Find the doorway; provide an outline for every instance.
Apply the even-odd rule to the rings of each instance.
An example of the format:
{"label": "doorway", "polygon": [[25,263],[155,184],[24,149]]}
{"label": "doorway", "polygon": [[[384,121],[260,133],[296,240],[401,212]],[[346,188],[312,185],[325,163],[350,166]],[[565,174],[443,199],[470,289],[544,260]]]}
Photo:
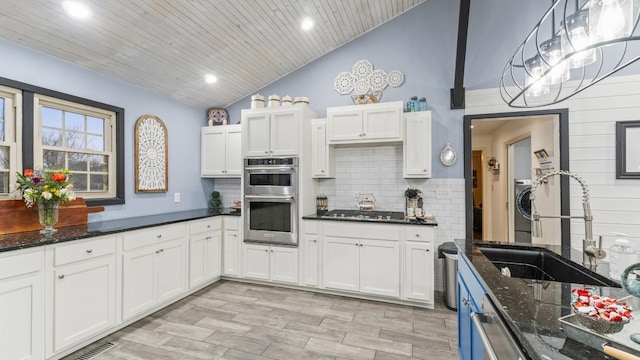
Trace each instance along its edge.
{"label": "doorway", "polygon": [[509,216],[512,218],[509,235],[509,242],[522,243],[532,243],[531,230],[531,208],[530,197],[532,185],[532,158],[531,137],[529,133],[529,136],[508,145],[508,168],[509,178],[508,182],[513,185],[509,190]]}
{"label": "doorway", "polygon": [[474,150],[472,154],[472,185],[473,207],[473,228],[474,234],[473,239],[476,241],[483,241],[483,190],[484,178],[482,169],[483,165],[484,154],[484,150]]}

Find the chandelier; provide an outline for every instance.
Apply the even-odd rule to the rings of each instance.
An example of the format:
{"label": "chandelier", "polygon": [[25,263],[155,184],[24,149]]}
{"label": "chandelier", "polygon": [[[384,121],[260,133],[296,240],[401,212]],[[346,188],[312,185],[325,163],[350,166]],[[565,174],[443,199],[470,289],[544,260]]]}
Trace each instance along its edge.
{"label": "chandelier", "polygon": [[640,58],[640,43],[632,40],[640,40],[639,20],[640,16],[640,0],[554,0],[551,6],[546,12],[506,64],[501,77],[500,92],[503,100],[510,106],[516,108],[526,108],[546,106],[558,103],[586,89],[634,62]]}

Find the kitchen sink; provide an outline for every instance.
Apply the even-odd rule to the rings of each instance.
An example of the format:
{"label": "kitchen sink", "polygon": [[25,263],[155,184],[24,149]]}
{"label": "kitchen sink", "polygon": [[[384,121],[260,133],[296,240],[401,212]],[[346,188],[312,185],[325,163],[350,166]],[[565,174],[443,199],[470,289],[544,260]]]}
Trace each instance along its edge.
{"label": "kitchen sink", "polygon": [[522,248],[489,246],[475,245],[489,261],[504,274],[510,274],[511,277],[547,281],[554,281],[599,286],[616,287],[620,288],[620,284],[610,279],[583,267],[549,250],[541,248]]}

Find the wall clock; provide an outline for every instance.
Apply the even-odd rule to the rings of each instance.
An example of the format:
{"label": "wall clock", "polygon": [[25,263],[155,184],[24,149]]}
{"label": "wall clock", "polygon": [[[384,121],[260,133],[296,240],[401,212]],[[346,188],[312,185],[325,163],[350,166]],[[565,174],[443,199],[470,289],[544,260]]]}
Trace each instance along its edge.
{"label": "wall clock", "polygon": [[227,110],[223,108],[210,108],[208,111],[208,120],[209,126],[214,125],[224,125],[228,123],[228,118],[229,118]]}
{"label": "wall clock", "polygon": [[168,137],[166,127],[161,119],[152,115],[143,115],[137,119],[135,127],[135,193],[154,192],[168,192]]}

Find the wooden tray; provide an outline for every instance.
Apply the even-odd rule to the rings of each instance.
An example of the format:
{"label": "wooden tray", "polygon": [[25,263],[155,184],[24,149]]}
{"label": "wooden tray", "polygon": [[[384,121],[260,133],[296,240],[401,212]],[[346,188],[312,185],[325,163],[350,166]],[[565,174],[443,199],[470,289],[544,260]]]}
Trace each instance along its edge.
{"label": "wooden tray", "polygon": [[[39,222],[38,212],[36,204],[31,208],[27,208],[23,200],[6,200],[0,202],[0,233],[1,234],[13,233],[27,231],[40,230],[44,228]],[[104,207],[87,207],[85,200],[82,198],[77,198],[76,200],[60,205],[59,210],[59,219],[53,228],[87,224],[88,220],[88,213],[91,213],[104,211]]]}

